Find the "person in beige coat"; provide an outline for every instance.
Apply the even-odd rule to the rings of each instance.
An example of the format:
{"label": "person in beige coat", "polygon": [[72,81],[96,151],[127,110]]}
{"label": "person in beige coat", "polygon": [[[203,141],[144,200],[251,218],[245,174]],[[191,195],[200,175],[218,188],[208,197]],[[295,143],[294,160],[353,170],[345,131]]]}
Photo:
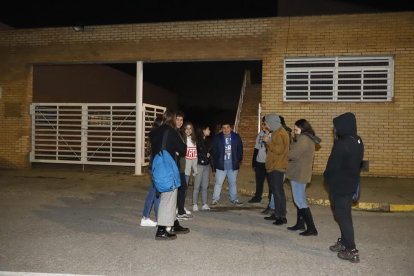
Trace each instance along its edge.
{"label": "person in beige coat", "polygon": [[312,170],[312,164],[315,150],[315,146],[321,142],[320,138],[316,136],[310,124],[305,119],[301,119],[295,122],[294,130],[295,136],[294,141],[288,154],[288,163],[286,171],[286,177],[290,180],[292,188],[294,202],[297,206],[297,223],[292,227],[288,227],[288,229],[293,231],[298,230],[305,230],[305,222],[307,227],[307,230],[298,234],[305,236],[316,236],[318,233],[314,224],[311,212],[307,204],[305,191],[307,183],[311,182]]}

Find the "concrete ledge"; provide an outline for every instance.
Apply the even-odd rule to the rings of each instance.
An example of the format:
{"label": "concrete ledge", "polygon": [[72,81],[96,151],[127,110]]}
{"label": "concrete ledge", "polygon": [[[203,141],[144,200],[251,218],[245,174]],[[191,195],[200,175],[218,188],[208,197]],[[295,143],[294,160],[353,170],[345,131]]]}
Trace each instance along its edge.
{"label": "concrete ledge", "polygon": [[[372,203],[359,202],[351,207],[356,210],[376,211],[389,212],[403,212],[414,211],[414,205],[403,205],[399,204],[381,203]],[[330,206],[331,204],[329,199],[325,199],[307,198],[307,203],[313,205]],[[238,192],[246,196],[254,196],[255,192],[245,189],[239,189]],[[286,196],[287,201],[293,202],[293,198],[289,196]],[[263,197],[267,197],[268,193],[263,193]],[[228,186],[224,188],[228,191]]]}

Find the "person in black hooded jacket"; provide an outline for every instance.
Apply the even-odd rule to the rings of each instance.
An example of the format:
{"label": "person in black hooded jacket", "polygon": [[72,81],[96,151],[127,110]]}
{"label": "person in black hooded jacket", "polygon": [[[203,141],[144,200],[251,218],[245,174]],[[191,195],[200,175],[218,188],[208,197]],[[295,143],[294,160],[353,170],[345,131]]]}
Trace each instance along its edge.
{"label": "person in black hooded jacket", "polygon": [[331,202],[335,217],[338,219],[341,232],[341,236],[335,244],[330,246],[330,250],[338,252],[338,257],[355,263],[359,262],[359,253],[355,246],[354,233],[351,210],[352,198],[357,189],[360,176],[360,167],[364,152],[364,146],[362,140],[357,134],[357,127],[355,115],[352,113],[345,113],[333,119],[334,128],[335,128],[336,139],[324,173],[324,179],[329,188]]}

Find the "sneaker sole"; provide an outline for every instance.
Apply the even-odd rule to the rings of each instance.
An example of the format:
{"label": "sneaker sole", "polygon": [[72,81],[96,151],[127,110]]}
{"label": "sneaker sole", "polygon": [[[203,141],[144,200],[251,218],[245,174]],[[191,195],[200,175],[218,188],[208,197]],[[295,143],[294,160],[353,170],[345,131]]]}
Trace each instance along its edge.
{"label": "sneaker sole", "polygon": [[187,221],[191,219],[185,218],[177,218],[178,221]]}

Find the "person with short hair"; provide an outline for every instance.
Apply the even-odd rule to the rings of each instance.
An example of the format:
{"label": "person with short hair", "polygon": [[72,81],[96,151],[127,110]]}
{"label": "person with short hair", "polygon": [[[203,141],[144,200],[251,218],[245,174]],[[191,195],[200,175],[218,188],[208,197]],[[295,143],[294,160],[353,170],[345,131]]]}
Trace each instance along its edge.
{"label": "person with short hair", "polygon": [[239,134],[233,132],[230,123],[223,123],[221,129],[222,131],[213,138],[213,155],[214,165],[216,169],[214,191],[212,201],[210,207],[216,207],[220,198],[223,183],[226,177],[227,177],[229,184],[229,194],[231,203],[238,206],[243,205],[237,198],[237,175],[240,167],[239,163],[242,161],[243,155],[243,144]]}

